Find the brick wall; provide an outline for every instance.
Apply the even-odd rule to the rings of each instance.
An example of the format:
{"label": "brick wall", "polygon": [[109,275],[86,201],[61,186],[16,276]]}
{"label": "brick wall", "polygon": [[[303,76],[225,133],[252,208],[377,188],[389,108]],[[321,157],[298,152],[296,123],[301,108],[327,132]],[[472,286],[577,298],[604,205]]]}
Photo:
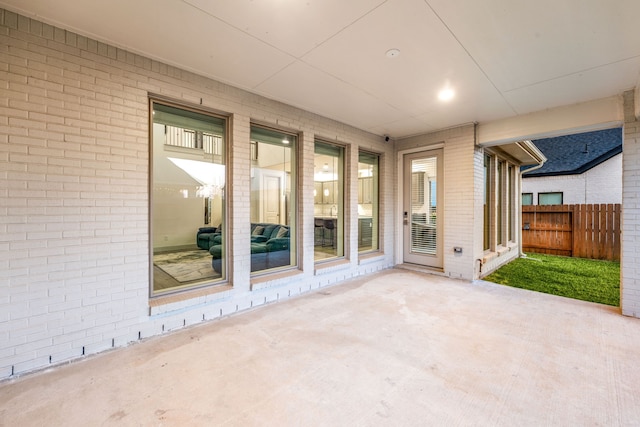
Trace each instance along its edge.
{"label": "brick wall", "polygon": [[623,178],[621,260],[621,305],[622,313],[629,316],[640,317],[640,254],[638,236],[640,228],[640,122],[636,119],[634,111],[634,91],[624,92],[624,112],[625,118],[623,142]]}
{"label": "brick wall", "polygon": [[[171,330],[293,296],[352,277],[390,267],[393,263],[394,170],[392,145],[375,136],[345,125],[143,57],[0,9],[0,294],[0,379],[115,347]],[[229,171],[233,174],[229,187],[231,249],[230,256],[230,286],[156,304],[149,302],[148,98],[150,94],[227,114],[231,122]],[[252,281],[249,274],[249,202],[248,181],[250,166],[249,126],[252,120],[301,133],[300,206],[300,271]],[[357,258],[357,182],[350,180],[347,224],[350,228],[347,258],[337,265],[316,270],[313,261],[313,167],[313,136],[348,145],[347,179],[356,173],[358,147],[382,154],[381,246],[382,253],[361,259]]]}

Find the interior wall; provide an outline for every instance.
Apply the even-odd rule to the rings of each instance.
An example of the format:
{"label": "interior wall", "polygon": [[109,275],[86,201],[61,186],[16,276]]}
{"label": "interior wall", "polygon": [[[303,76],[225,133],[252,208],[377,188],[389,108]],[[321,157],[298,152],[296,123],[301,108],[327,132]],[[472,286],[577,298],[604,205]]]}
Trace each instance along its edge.
{"label": "interior wall", "polygon": [[[153,134],[153,172],[155,179],[156,187],[153,194],[153,212],[154,220],[152,228],[154,249],[158,250],[185,247],[195,247],[196,233],[193,231],[204,225],[204,199],[195,194],[200,184],[185,172],[172,163],[167,157],[171,157],[172,153],[165,150],[163,126],[156,124],[157,129]],[[213,211],[218,213],[222,200],[217,196],[212,204]],[[186,153],[174,153],[172,157],[189,158]],[[217,222],[211,221],[217,225],[221,221],[218,214]],[[195,156],[192,160],[202,160]]]}

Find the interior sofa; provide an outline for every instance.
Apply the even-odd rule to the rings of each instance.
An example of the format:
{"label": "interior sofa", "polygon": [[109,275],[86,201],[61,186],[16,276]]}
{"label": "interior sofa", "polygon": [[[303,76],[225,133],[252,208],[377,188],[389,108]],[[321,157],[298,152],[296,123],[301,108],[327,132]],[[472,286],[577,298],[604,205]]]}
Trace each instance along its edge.
{"label": "interior sofa", "polygon": [[197,230],[196,242],[198,247],[205,250],[209,250],[213,245],[222,243],[222,238],[221,227],[202,227]]}
{"label": "interior sofa", "polygon": [[[251,272],[256,271],[289,265],[290,263],[290,229],[287,225],[267,223],[251,223]],[[222,273],[222,243],[220,239],[220,242],[212,245],[208,250],[212,256],[212,267],[217,273]]]}

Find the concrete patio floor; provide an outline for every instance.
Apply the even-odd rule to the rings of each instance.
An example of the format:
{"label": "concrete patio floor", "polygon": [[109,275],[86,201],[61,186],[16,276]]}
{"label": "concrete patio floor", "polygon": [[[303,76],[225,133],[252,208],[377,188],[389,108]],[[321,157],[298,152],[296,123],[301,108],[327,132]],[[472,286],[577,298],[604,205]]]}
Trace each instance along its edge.
{"label": "concrete patio floor", "polygon": [[89,425],[168,426],[368,426],[485,425],[497,426],[590,425],[640,425],[640,320],[622,316],[615,308],[481,282],[471,283],[400,269],[394,269],[331,286],[297,298],[144,341],[140,343],[0,384],[0,426],[85,426]]}

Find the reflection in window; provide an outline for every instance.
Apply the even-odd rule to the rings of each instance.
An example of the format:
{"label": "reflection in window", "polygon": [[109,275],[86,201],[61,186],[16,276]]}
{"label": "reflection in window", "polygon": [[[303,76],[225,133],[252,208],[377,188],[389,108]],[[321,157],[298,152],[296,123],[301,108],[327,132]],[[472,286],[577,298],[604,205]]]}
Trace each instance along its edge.
{"label": "reflection in window", "polygon": [[251,232],[251,271],[256,272],[296,265],[296,214],[297,210],[296,191],[296,160],[297,136],[270,129],[252,126],[251,131],[252,154],[250,180],[251,198],[250,204]]}
{"label": "reflection in window", "polygon": [[379,249],[378,233],[379,229],[379,155],[360,151],[358,163],[358,249],[360,252],[376,250]]}
{"label": "reflection in window", "polygon": [[[211,115],[152,102],[152,159],[151,178],[152,188],[151,199],[152,283],[151,294],[155,295],[220,281],[225,278],[224,249],[225,200],[224,191],[226,173],[224,153],[225,149],[225,119]],[[217,250],[220,262],[218,268],[212,263],[212,254]]]}
{"label": "reflection in window", "polygon": [[344,148],[323,142],[315,142],[314,171],[314,257],[316,261],[329,258],[344,256],[344,196]]}

